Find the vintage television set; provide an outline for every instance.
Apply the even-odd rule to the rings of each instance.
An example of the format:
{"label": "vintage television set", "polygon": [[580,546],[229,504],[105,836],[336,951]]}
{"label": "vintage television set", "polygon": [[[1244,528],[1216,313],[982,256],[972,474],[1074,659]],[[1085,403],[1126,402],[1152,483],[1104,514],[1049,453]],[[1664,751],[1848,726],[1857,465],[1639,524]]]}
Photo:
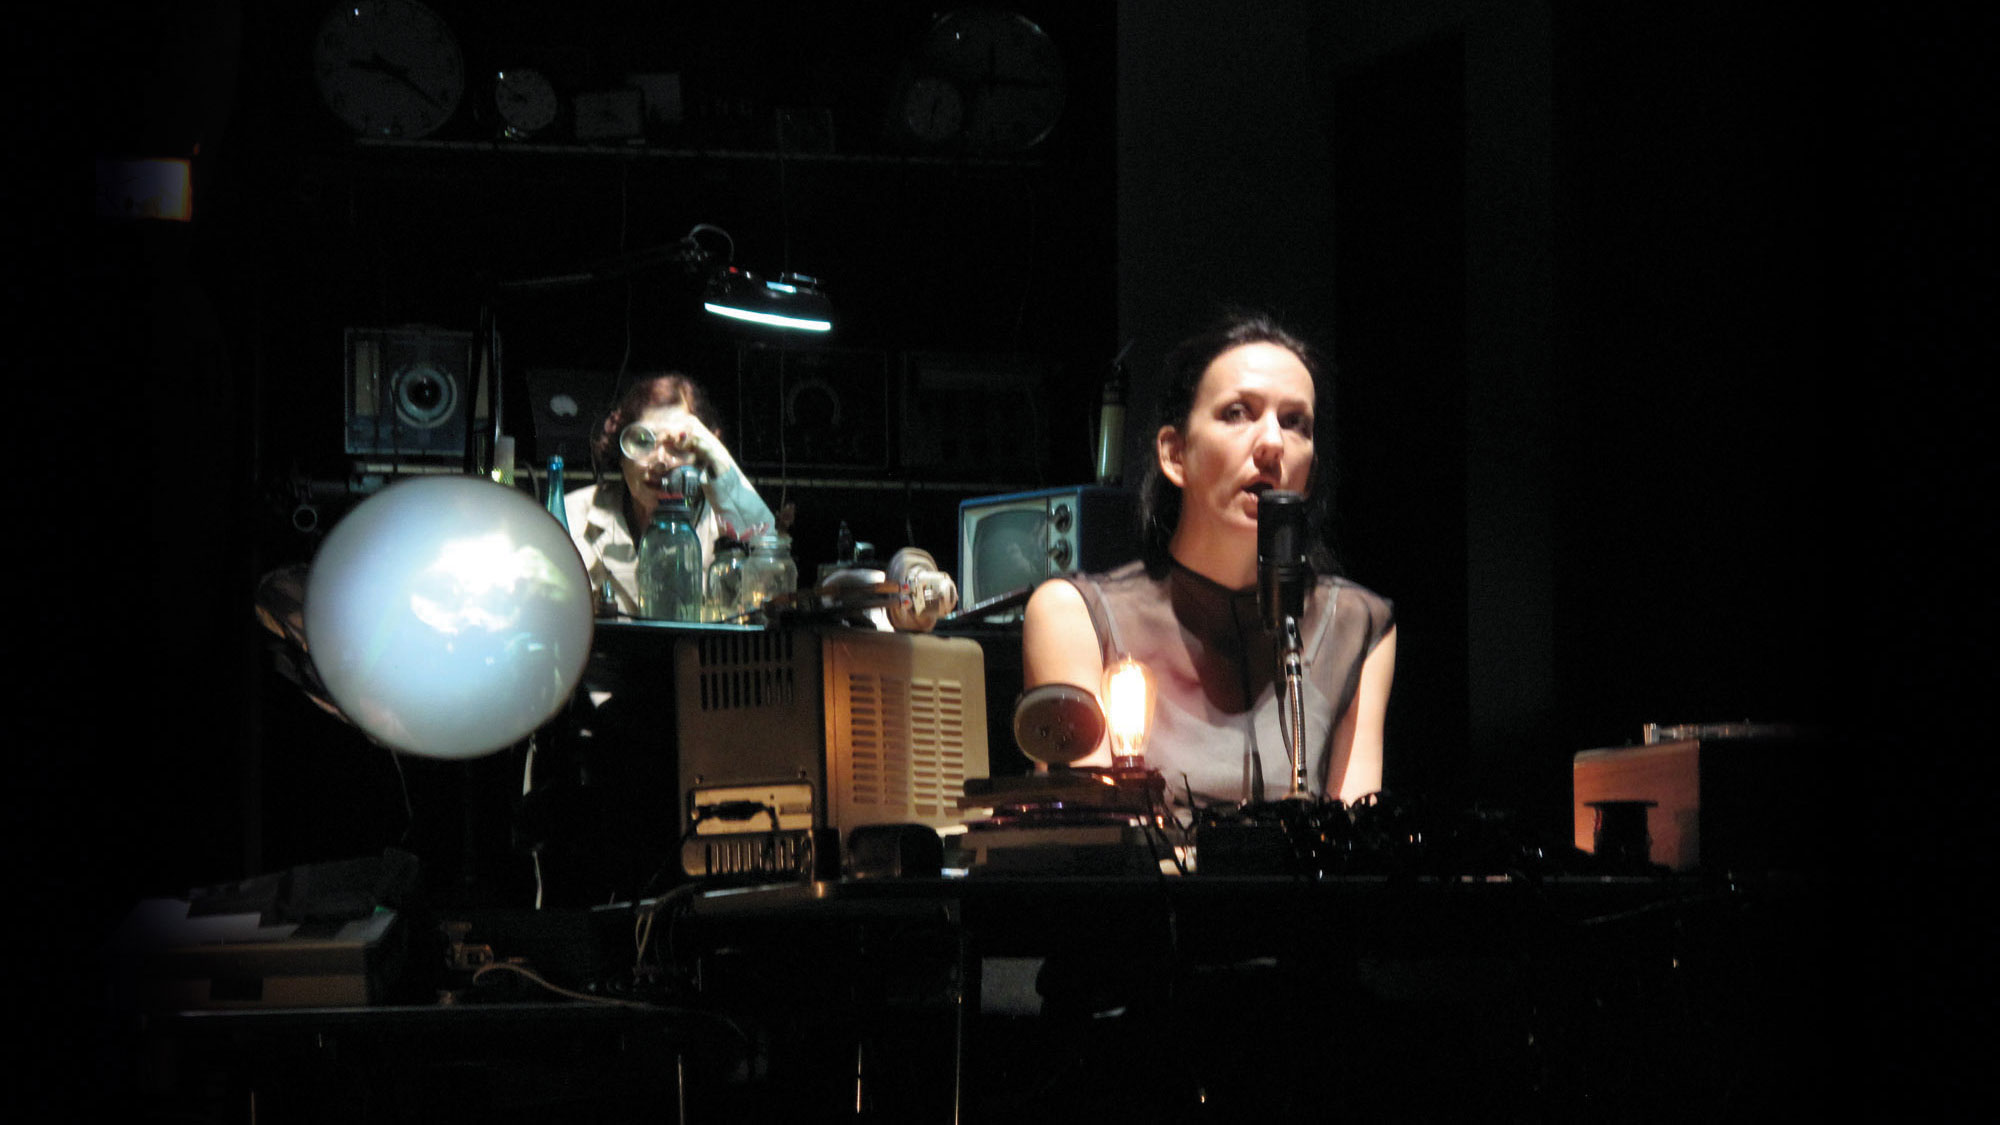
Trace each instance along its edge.
{"label": "vintage television set", "polygon": [[[1104,570],[1139,556],[1138,496],[1135,492],[1119,487],[1084,485],[966,499],[959,506],[959,581],[961,606],[974,606],[1026,590],[1051,577],[1074,572]],[[1008,613],[1018,618],[1018,606]]]}

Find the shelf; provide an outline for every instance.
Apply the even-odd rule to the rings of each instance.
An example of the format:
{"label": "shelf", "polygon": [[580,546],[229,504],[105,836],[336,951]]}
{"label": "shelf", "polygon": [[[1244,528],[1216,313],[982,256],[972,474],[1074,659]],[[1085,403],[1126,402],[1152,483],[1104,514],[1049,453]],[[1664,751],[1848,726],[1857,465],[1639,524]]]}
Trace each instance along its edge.
{"label": "shelf", "polygon": [[[1001,494],[1030,490],[1043,486],[1022,482],[823,477],[758,473],[745,470],[745,476],[760,490],[779,488],[829,489],[877,491]],[[460,462],[396,462],[355,460],[348,463],[351,478],[445,475],[466,475]],[[598,481],[600,475],[588,465],[566,465],[565,470],[566,487],[573,488]],[[547,472],[544,466],[518,462],[517,478],[541,479]]]}
{"label": "shelf", "polygon": [[749,163],[786,162],[837,165],[906,166],[952,168],[1041,168],[1046,162],[1034,158],[963,155],[936,155],[881,153],[807,153],[764,150],[659,147],[642,144],[574,143],[491,140],[405,140],[382,138],[356,138],[354,144],[357,149],[390,152],[559,157],[608,157],[670,161],[723,161]]}
{"label": "shelf", "polygon": [[1034,485],[967,481],[937,481],[866,478],[862,479],[785,476],[770,476],[750,474],[750,481],[760,489],[775,487],[924,492],[971,492],[996,495],[1032,489]]}

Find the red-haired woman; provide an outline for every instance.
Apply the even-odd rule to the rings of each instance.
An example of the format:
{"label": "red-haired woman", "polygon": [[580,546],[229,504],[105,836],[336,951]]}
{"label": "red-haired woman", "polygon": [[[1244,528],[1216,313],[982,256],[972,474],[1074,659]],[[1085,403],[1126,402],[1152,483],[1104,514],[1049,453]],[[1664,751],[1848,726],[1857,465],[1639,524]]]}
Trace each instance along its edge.
{"label": "red-haired woman", "polygon": [[[564,506],[572,537],[589,570],[593,588],[601,589],[608,583],[622,612],[638,613],[635,573],[638,543],[652,516],[669,471],[687,463],[701,467],[706,478],[701,497],[690,498],[705,564],[713,558],[715,539],[724,534],[746,539],[771,528],[775,519],[717,435],[717,427],[699,387],[685,375],[670,373],[643,378],[629,387],[593,438],[592,451],[600,483],[567,493]],[[607,471],[614,460],[621,470],[614,476]]]}

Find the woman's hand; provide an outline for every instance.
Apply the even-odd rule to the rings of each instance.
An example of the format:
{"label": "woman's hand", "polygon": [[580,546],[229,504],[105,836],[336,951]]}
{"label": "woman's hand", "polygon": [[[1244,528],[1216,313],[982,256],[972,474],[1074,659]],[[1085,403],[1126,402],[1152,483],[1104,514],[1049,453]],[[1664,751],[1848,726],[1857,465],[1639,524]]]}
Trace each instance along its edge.
{"label": "woman's hand", "polygon": [[770,530],[773,525],[767,522],[751,523],[740,529],[729,520],[718,518],[718,536],[732,538],[746,545],[759,536]]}
{"label": "woman's hand", "polygon": [[682,412],[656,436],[657,440],[676,456],[689,458],[711,472],[723,466],[733,467],[733,461],[719,437],[693,414]]}

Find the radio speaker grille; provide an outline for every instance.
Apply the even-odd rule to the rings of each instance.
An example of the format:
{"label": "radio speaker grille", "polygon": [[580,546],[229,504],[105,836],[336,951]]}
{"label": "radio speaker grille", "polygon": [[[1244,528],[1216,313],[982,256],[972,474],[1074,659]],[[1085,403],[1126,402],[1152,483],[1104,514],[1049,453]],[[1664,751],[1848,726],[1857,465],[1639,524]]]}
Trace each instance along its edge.
{"label": "radio speaker grille", "polygon": [[794,633],[789,632],[735,633],[701,638],[696,644],[698,707],[705,712],[792,706],[796,701],[798,670],[794,660]]}
{"label": "radio speaker grille", "polygon": [[957,804],[968,776],[984,776],[987,769],[983,658],[976,641],[882,633],[859,633],[827,640],[829,796],[843,829],[874,823],[925,823],[937,827],[958,822]]}

